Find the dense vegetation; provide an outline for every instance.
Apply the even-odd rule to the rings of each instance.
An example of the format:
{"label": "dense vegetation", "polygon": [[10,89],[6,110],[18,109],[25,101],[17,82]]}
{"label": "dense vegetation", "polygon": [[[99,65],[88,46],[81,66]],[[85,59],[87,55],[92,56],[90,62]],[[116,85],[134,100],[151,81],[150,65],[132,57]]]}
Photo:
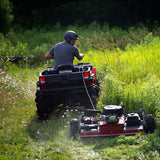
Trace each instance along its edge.
{"label": "dense vegetation", "polygon": [[[159,159],[160,155],[160,81],[159,65],[160,57],[160,37],[159,39],[160,28],[156,28],[151,32],[143,26],[135,27],[130,27],[127,31],[117,27],[109,28],[108,25],[100,26],[95,22],[90,25],[85,27],[70,26],[63,28],[58,24],[49,32],[44,29],[39,30],[35,28],[17,33],[10,31],[7,36],[0,35],[0,101],[0,159],[130,159]],[[89,62],[97,68],[98,75],[101,85],[101,96],[97,107],[99,108],[104,104],[119,104],[123,102],[125,106],[125,112],[138,112],[140,108],[144,108],[147,113],[152,113],[156,119],[157,127],[155,134],[144,135],[138,134],[135,136],[127,137],[123,136],[110,138],[98,138],[80,139],[76,142],[69,139],[69,120],[74,116],[78,116],[68,112],[64,115],[53,115],[49,121],[40,123],[36,122],[36,109],[34,101],[34,95],[36,88],[36,82],[39,72],[49,66],[53,65],[52,62],[45,62],[44,55],[52,46],[59,41],[63,41],[63,33],[69,29],[75,30],[79,34],[80,39],[76,44],[81,52],[86,54],[82,62]],[[22,62],[17,66],[8,62],[11,56],[20,55],[25,57],[26,55],[37,56],[39,59],[34,59],[28,61]],[[79,62],[75,59],[75,63]]]}
{"label": "dense vegetation", "polygon": [[52,28],[52,26],[58,23],[64,26],[72,24],[73,25],[77,25],[81,26],[90,24],[93,20],[100,24],[104,24],[106,23],[113,27],[113,26],[117,26],[124,27],[136,24],[141,22],[146,24],[151,27],[159,25],[160,16],[159,12],[160,8],[160,2],[156,0],[140,0],[142,1],[134,0],[123,1],[115,0],[114,1],[108,0],[103,0],[99,1],[95,0],[69,0],[71,1],[61,0],[62,1],[56,0],[52,1],[48,0],[22,0],[24,1],[18,0],[0,0],[0,33],[4,33],[8,32],[12,21],[12,27],[19,30],[20,26],[27,29],[29,28],[36,27],[40,26],[41,27],[47,26],[47,28]]}
{"label": "dense vegetation", "polygon": [[160,2],[156,0],[140,0],[142,1],[135,0],[121,1],[117,0],[111,1],[113,0],[99,0],[101,1],[95,0],[69,0],[71,1],[61,0],[62,1],[56,0],[52,1],[48,0],[22,0],[24,1],[18,0],[10,0],[14,6],[14,10],[13,14],[15,15],[14,23],[22,25],[23,27],[30,28],[33,26],[38,26],[38,25],[42,27],[48,25],[54,25],[58,22],[64,25],[75,24],[82,25],[91,23],[93,21],[103,24],[105,22],[112,26],[116,25],[121,26],[127,26],[135,24],[141,22],[146,23],[146,21],[153,25],[154,21],[158,22],[160,16],[159,12],[160,8]]}
{"label": "dense vegetation", "polygon": [[10,25],[13,19],[13,15],[11,14],[12,12],[13,7],[10,1],[8,0],[0,0],[0,33],[4,33],[8,32],[8,31],[10,27]]}
{"label": "dense vegetation", "polygon": [[[63,36],[66,30],[73,30],[77,31],[81,41],[77,41],[76,45],[81,52],[85,53],[92,49],[99,50],[103,51],[107,49],[110,50],[115,50],[119,48],[124,50],[128,45],[134,45],[139,44],[143,42],[145,37],[150,33],[149,29],[142,25],[138,26],[132,26],[125,30],[117,27],[110,28],[108,25],[99,26],[96,22],[92,22],[90,25],[82,27],[77,26],[73,26],[63,27],[58,23],[49,30],[46,28],[34,28],[31,30],[27,30],[19,29],[16,33],[12,31],[8,33],[8,35],[4,37],[3,34],[0,34],[0,49],[1,57],[5,59],[7,55],[9,57],[17,55],[32,56],[38,56],[42,61],[44,57],[44,53],[46,53],[50,50],[52,46],[58,42],[63,41]],[[151,40],[155,36],[160,35],[160,27],[156,27],[156,28],[152,30],[152,35],[150,35]]]}

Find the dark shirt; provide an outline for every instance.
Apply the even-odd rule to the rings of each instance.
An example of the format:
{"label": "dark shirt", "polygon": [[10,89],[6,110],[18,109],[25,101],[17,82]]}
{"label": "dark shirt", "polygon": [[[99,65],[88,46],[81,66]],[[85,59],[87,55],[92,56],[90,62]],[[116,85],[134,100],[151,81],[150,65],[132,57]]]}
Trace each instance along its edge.
{"label": "dark shirt", "polygon": [[50,50],[49,54],[54,58],[54,69],[56,70],[59,64],[60,65],[66,64],[69,65],[73,65],[74,56],[75,57],[77,57],[77,59],[80,55],[78,50],[77,47],[66,42],[62,42],[57,44]]}

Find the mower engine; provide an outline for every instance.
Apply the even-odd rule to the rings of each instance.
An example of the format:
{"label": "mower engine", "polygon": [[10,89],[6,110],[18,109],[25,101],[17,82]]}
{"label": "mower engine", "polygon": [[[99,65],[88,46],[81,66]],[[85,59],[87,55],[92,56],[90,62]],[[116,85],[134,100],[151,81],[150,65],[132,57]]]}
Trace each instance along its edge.
{"label": "mower engine", "polygon": [[102,108],[100,119],[101,121],[105,121],[109,123],[117,123],[117,122],[119,118],[123,113],[123,107],[122,106],[108,105],[110,106],[106,106]]}

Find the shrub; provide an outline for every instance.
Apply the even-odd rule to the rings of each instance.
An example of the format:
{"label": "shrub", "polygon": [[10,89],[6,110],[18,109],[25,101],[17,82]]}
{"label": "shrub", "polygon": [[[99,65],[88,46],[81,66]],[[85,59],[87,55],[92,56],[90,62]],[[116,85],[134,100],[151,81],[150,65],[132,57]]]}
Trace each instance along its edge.
{"label": "shrub", "polygon": [[2,67],[7,66],[9,61],[11,57],[16,56],[25,56],[29,55],[29,51],[28,50],[27,45],[25,42],[24,44],[20,42],[18,42],[15,46],[10,42],[11,41],[5,38],[4,37],[1,33],[0,35],[1,42],[0,45],[0,67]]}
{"label": "shrub", "polygon": [[11,23],[13,19],[13,15],[11,14],[13,7],[10,1],[8,0],[0,0],[0,23],[1,21],[0,29],[0,33],[6,33],[9,29]]}

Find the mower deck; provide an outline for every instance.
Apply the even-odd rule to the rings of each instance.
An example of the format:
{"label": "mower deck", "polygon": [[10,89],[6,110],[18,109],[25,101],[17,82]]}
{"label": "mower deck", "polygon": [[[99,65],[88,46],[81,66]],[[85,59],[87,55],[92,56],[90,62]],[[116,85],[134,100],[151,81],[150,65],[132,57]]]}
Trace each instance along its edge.
{"label": "mower deck", "polygon": [[89,131],[81,130],[80,136],[83,137],[98,137],[103,136],[101,137],[112,136],[127,135],[135,135],[137,133],[144,132],[143,129],[143,125],[139,125],[141,126],[124,127],[123,130],[110,130],[100,131],[98,127],[98,129],[93,129]]}
{"label": "mower deck", "polygon": [[[153,133],[155,129],[155,122],[153,117],[152,114],[145,115],[143,109],[142,112],[136,113],[132,113],[124,114],[123,111],[123,106],[109,105],[102,108],[100,117],[101,118],[97,119],[93,117],[88,117],[80,113],[79,121],[76,119],[72,119],[70,123],[70,133],[71,137],[75,138],[79,133],[80,137],[101,137],[109,136],[130,135],[134,135],[137,133]],[[100,113],[101,112],[96,111],[96,113]]]}
{"label": "mower deck", "polygon": [[[125,117],[122,115],[118,121],[117,123],[107,123],[107,121],[98,121],[98,124],[90,124],[89,123],[88,128],[90,128],[87,132],[87,130],[83,123],[81,125],[80,123],[81,129],[81,131],[80,136],[83,137],[88,137],[105,136],[113,136],[124,135],[122,134],[127,135],[133,135],[140,132],[143,132],[143,125],[133,126],[127,126],[125,122]],[[83,129],[84,128],[86,129]]]}

